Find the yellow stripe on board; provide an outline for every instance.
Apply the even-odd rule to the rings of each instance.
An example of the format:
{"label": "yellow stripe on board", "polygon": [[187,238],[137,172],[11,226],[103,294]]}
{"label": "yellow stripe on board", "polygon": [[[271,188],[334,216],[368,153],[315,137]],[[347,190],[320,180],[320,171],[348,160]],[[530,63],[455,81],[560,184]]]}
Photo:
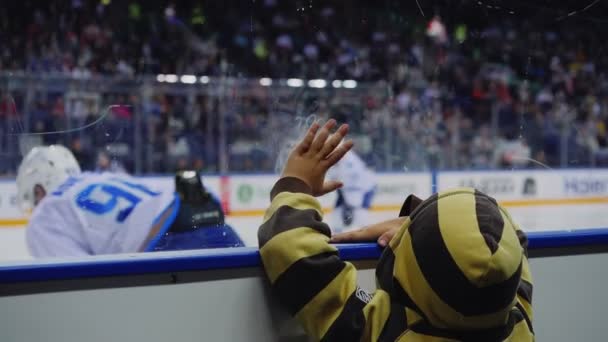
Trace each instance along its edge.
{"label": "yellow stripe on board", "polygon": [[[499,204],[506,207],[536,206],[551,205],[564,205],[587,204],[595,204],[608,203],[608,197],[590,197],[588,198],[569,198],[547,199],[533,199],[509,200],[499,201]],[[385,211],[400,210],[401,205],[379,205],[375,206],[372,206],[371,211]]]}
{"label": "yellow stripe on board", "polygon": [[[569,198],[547,199],[532,199],[512,200],[498,201],[502,206],[509,207],[542,206],[545,205],[570,205],[593,204],[597,204],[608,203],[608,197],[589,197],[587,198]],[[232,210],[228,216],[239,217],[254,217],[263,216],[266,210],[251,209],[249,210]],[[28,220],[24,218],[20,219],[0,219],[0,228],[18,228],[27,224]],[[402,205],[373,205],[370,210],[374,212],[395,211],[399,211]],[[322,208],[325,214],[329,213],[334,209],[330,208]]]}
{"label": "yellow stripe on board", "polygon": [[527,206],[555,205],[561,205],[584,204],[591,204],[608,203],[608,197],[590,197],[588,198],[571,198],[549,199],[538,199],[516,200],[499,201],[500,204],[506,207]]}
{"label": "yellow stripe on board", "polygon": [[[608,197],[589,197],[587,198],[570,198],[548,199],[530,199],[514,200],[498,201],[502,206],[509,207],[534,206],[553,205],[563,205],[586,204],[595,204],[608,203]],[[261,216],[264,214],[264,210],[258,210],[253,209],[249,210],[232,210],[229,215],[232,216],[242,217],[249,216]],[[401,209],[401,205],[373,205],[370,210],[374,212],[393,211],[397,211]],[[332,212],[333,208],[323,208],[323,212],[326,214]]]}
{"label": "yellow stripe on board", "polygon": [[20,228],[20,226],[23,226],[27,224],[28,220],[24,218],[20,219],[0,219],[0,228]]}

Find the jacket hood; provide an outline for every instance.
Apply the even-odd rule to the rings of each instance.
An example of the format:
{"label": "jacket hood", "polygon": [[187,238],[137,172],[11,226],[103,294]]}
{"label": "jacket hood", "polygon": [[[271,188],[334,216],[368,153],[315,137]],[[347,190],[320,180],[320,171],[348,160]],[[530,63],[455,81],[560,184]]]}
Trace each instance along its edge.
{"label": "jacket hood", "polygon": [[400,215],[409,217],[381,256],[377,269],[378,287],[388,293],[392,300],[406,307],[407,324],[411,326],[419,323],[441,329],[465,331],[493,329],[507,324],[511,310],[516,302],[516,292],[520,281],[524,251],[516,233],[516,226],[507,212],[492,198],[472,188],[458,188],[433,195],[423,202],[411,195],[405,202]]}

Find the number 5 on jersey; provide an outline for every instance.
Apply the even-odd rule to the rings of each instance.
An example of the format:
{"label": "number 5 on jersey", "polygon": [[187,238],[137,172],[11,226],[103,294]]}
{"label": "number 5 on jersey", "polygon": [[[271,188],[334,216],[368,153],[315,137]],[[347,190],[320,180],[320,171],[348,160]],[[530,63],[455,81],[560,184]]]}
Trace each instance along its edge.
{"label": "number 5 on jersey", "polygon": [[121,223],[125,221],[139,202],[142,200],[142,196],[158,196],[160,193],[152,191],[141,184],[135,184],[119,180],[121,184],[125,185],[132,190],[136,190],[132,192],[111,184],[97,183],[89,185],[76,196],[76,204],[83,209],[98,215],[102,215],[110,213],[118,207],[118,212],[115,218],[117,222]]}

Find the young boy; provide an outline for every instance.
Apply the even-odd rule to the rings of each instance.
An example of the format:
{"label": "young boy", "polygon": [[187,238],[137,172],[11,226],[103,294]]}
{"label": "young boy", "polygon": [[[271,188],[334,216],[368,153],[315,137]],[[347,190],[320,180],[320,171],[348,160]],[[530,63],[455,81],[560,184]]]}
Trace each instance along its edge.
{"label": "young boy", "polygon": [[330,244],[330,228],[322,222],[322,209],[315,197],[337,189],[342,185],[338,181],[324,183],[326,171],[344,156],[353,144],[349,141],[341,143],[349,128],[345,124],[330,134],[337,122],[330,120],[321,128],[315,123],[289,156],[281,178],[270,193],[272,201],[258,233],[261,257],[274,294],[290,313],[295,316],[315,340],[330,341],[533,341],[531,298],[532,286],[526,255],[526,238],[505,210],[498,206],[493,198],[467,187],[435,194],[423,202],[409,197],[400,213],[405,217],[388,222],[385,229],[376,229],[377,236],[390,237],[390,230],[400,225],[383,253],[376,270],[378,289],[370,295],[357,286],[357,273],[353,265],[340,259],[336,248]]}

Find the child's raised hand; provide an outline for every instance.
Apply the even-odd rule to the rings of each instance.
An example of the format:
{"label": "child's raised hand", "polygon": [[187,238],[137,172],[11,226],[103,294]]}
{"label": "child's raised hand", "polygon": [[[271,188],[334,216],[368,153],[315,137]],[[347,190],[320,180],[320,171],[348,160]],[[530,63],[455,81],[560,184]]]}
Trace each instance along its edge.
{"label": "child's raised hand", "polygon": [[335,190],[341,187],[342,183],[336,181],[324,182],[325,176],[330,167],[334,165],[352,148],[353,144],[350,140],[340,144],[344,138],[348,131],[348,125],[343,124],[332,135],[331,131],[337,124],[335,120],[331,119],[320,129],[320,125],[316,122],[312,124],[305,136],[291,152],[288,158],[281,177],[295,177],[303,181],[310,186],[314,196],[320,196]]}

